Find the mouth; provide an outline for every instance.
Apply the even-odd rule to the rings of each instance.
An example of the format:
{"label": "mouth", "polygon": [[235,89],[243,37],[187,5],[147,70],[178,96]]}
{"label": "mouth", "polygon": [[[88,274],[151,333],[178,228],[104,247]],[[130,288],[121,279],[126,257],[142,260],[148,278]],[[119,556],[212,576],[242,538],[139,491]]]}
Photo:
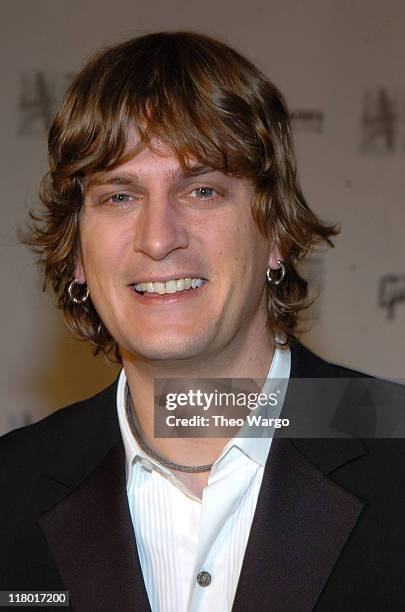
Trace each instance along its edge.
{"label": "mouth", "polygon": [[192,292],[200,288],[208,282],[206,279],[198,277],[181,277],[163,281],[148,281],[137,283],[131,285],[135,293],[142,296],[148,297],[168,295],[175,295],[181,293],[185,293]]}

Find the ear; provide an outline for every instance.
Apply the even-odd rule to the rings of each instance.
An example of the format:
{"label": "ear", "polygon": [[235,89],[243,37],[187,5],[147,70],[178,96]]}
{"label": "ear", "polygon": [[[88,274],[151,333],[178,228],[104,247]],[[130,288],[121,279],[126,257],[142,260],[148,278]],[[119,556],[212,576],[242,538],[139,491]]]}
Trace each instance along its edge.
{"label": "ear", "polygon": [[280,265],[279,265],[278,261],[284,261],[283,257],[278,247],[275,247],[271,250],[268,262],[269,267],[273,270],[280,269]]}
{"label": "ear", "polygon": [[79,252],[76,258],[75,269],[75,278],[78,280],[79,284],[84,284],[86,281],[84,269],[82,262],[81,255]]}

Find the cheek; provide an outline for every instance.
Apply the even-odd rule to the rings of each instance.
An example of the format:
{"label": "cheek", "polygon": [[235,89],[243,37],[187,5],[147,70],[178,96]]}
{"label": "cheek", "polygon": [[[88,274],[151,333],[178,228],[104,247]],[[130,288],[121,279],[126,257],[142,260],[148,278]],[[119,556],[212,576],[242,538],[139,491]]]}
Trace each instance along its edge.
{"label": "cheek", "polygon": [[98,277],[100,281],[100,273],[109,274],[119,271],[119,264],[123,261],[126,248],[126,240],[124,231],[117,231],[111,227],[106,227],[104,223],[102,226],[90,225],[81,232],[81,249],[83,265],[86,277]]}
{"label": "cheek", "polygon": [[232,237],[232,251],[234,254],[234,262],[239,267],[240,273],[245,280],[250,280],[246,277],[260,275],[265,269],[268,261],[269,253],[269,248],[265,239],[260,233],[253,220],[245,220],[243,223],[239,224]]}
{"label": "cheek", "polygon": [[223,291],[218,292],[218,307],[225,299],[229,308],[248,312],[252,309],[256,308],[265,284],[265,274],[269,253],[269,249],[265,240],[256,227],[246,219],[243,223],[228,225],[228,229],[216,234],[216,241],[211,244],[216,254],[216,260],[213,264],[218,266],[220,277],[220,285]]}

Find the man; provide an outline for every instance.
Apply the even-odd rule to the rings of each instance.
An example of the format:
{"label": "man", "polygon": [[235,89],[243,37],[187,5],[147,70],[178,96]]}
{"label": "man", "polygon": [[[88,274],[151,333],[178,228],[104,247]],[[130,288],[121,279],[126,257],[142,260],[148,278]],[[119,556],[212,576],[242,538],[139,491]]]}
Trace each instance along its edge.
{"label": "man", "polygon": [[402,444],[381,441],[288,439],[273,437],[154,437],[154,379],[265,379],[267,387],[274,379],[341,378],[359,375],[320,360],[296,341],[297,319],[307,297],[307,284],[296,269],[296,263],[316,242],[328,242],[338,230],[321,222],[307,206],[298,184],[287,110],[280,92],[247,60],[217,40],[193,33],[159,33],[134,39],[99,54],[84,67],[69,89],[49,134],[50,170],[40,190],[46,213],[36,216],[32,234],[27,240],[39,253],[47,282],[51,283],[69,325],[77,335],[124,364],[118,381],[100,394],[4,437],[1,444],[4,529],[1,587],[8,590],[68,590],[74,610],[230,611],[401,610],[405,601],[401,586],[404,551]]}

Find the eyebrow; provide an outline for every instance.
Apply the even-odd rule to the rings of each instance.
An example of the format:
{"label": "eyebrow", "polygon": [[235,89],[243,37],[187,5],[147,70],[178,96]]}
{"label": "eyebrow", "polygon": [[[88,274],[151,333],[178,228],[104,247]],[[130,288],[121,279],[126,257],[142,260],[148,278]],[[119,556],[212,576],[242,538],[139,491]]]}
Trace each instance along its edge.
{"label": "eyebrow", "polygon": [[[98,173],[89,178],[87,184],[87,188],[94,186],[108,185],[109,184],[128,186],[129,185],[135,185],[140,183],[140,176],[136,172],[118,173],[112,172],[106,173]],[[166,173],[168,177],[173,181],[202,176],[206,174],[219,171],[210,166],[198,164],[184,169],[179,167]]]}

